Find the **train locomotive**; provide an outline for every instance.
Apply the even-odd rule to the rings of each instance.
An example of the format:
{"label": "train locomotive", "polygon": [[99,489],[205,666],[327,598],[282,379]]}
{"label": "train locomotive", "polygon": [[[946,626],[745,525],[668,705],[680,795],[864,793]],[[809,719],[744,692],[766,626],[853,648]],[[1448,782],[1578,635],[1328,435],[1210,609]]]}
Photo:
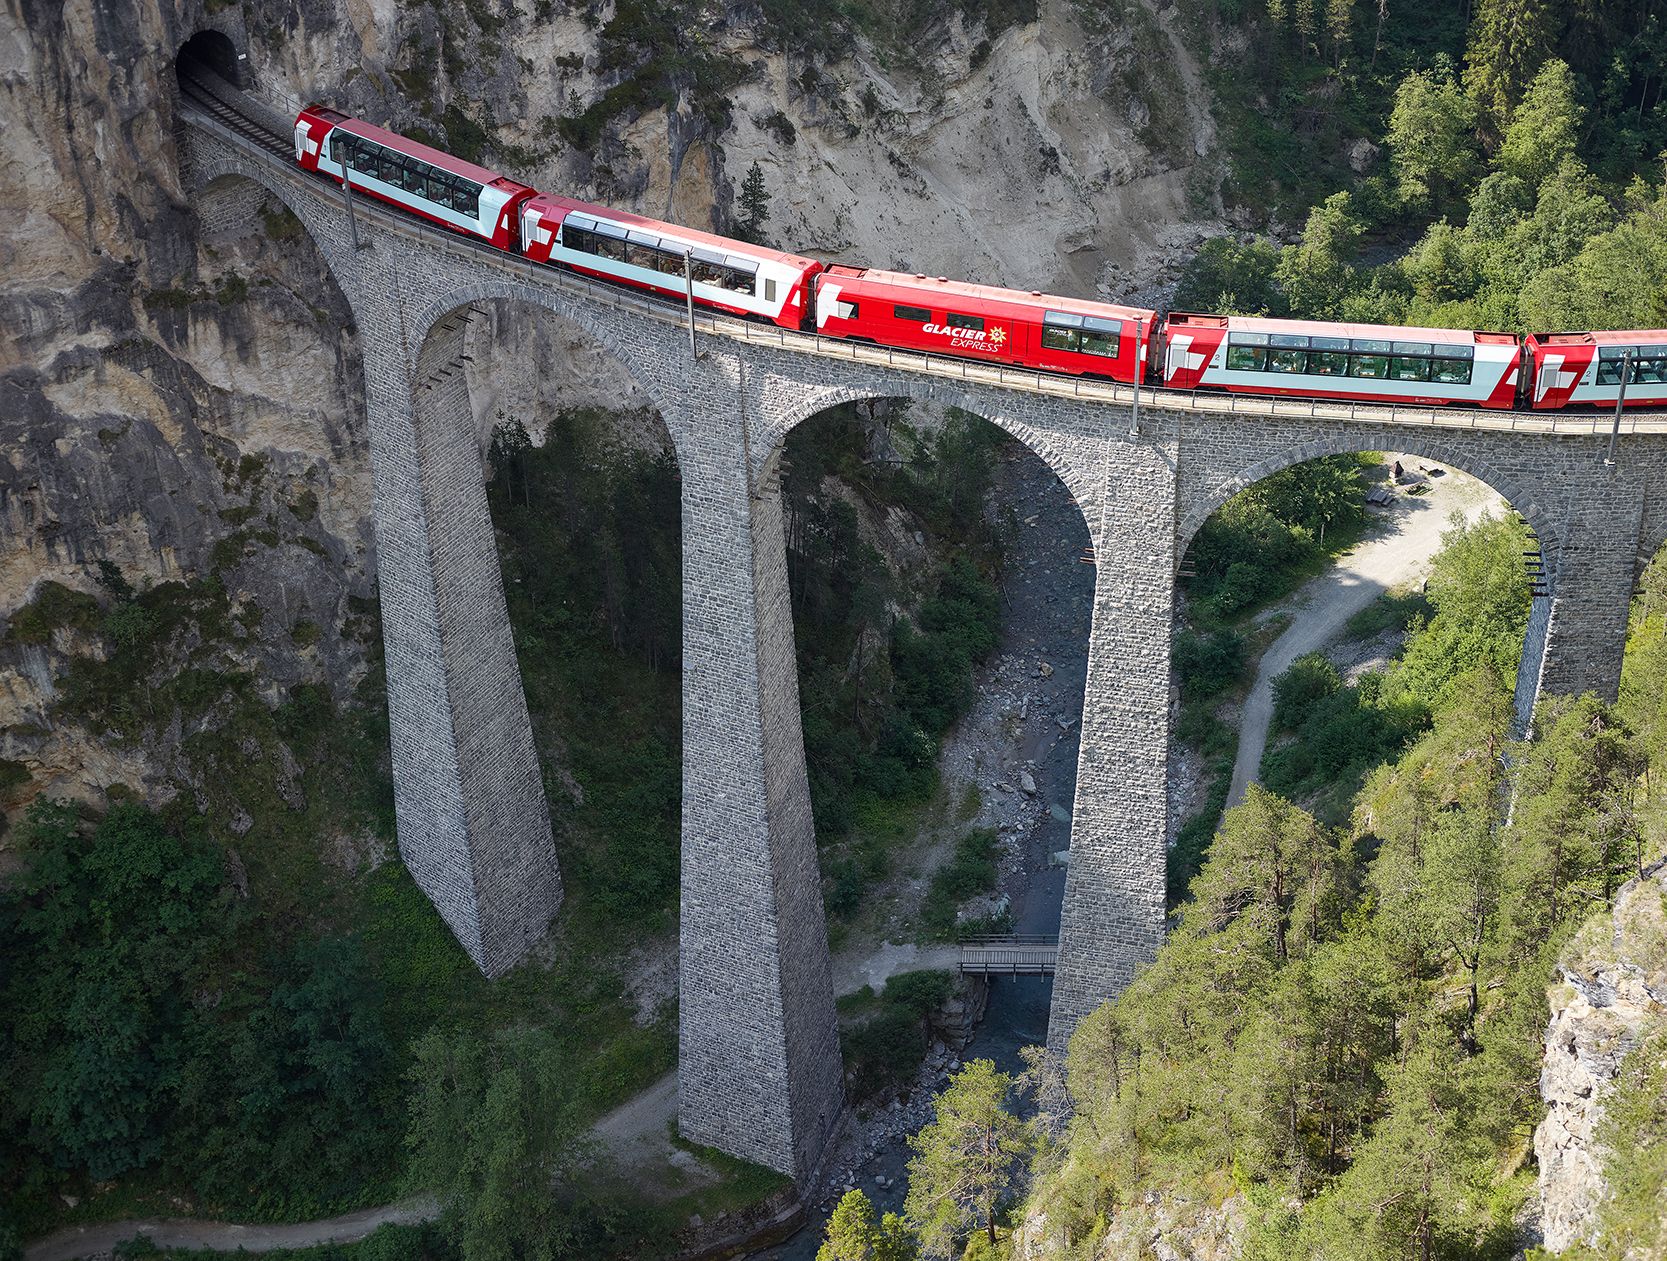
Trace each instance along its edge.
{"label": "train locomotive", "polygon": [[1199,391],[1405,405],[1547,410],[1614,406],[1623,395],[1628,407],[1667,407],[1667,330],[1535,333],[1522,338],[1502,333],[1183,313],[1161,316],[1154,310],[819,261],[545,192],[390,131],[315,104],[299,112],[294,129],[294,157],[303,168],[499,250],[719,312],[829,337],[1045,372]]}

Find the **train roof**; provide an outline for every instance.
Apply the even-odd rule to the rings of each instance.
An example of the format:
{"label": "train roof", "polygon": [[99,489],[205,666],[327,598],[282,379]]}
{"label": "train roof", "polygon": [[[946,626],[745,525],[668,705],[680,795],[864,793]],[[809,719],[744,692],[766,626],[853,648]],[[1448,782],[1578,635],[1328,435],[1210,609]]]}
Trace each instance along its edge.
{"label": "train roof", "polygon": [[777,250],[755,246],[735,239],[681,225],[655,220],[635,213],[584,202],[561,195],[541,192],[527,203],[527,208],[548,204],[563,214],[575,213],[624,227],[709,247],[714,250],[759,261],[780,262],[803,269],[821,267],[820,261]]}
{"label": "train roof", "polygon": [[1167,318],[1173,323],[1179,321],[1194,324],[1224,326],[1232,330],[1262,333],[1279,333],[1381,340],[1515,344],[1516,338],[1510,334],[1412,326],[1398,326],[1240,316],[1227,316],[1174,312]]}
{"label": "train roof", "polygon": [[500,173],[467,161],[395,132],[323,108],[313,107],[310,112],[350,134],[373,141],[435,167],[482,185],[497,185],[501,187],[530,188]]}
{"label": "train roof", "polygon": [[1530,333],[1527,340],[1537,345],[1630,345],[1667,343],[1667,329],[1649,330],[1605,330],[1578,332]]}
{"label": "train roof", "polygon": [[1057,309],[1083,314],[1127,321],[1144,319],[1150,329],[1156,313],[1150,309],[1127,307],[1091,300],[1046,294],[1039,291],[1022,291],[917,274],[900,273],[870,268],[836,265],[828,269],[828,275],[898,287],[917,293],[926,292],[964,298],[974,302],[1001,303],[1040,310]]}

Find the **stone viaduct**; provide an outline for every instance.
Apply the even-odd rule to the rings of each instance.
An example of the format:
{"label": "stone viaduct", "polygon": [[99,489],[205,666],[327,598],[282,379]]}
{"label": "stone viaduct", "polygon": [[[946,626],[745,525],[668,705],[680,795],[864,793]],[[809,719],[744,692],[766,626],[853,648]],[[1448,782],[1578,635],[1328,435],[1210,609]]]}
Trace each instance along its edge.
{"label": "stone viaduct", "polygon": [[1163,931],[1171,624],[1176,566],[1205,517],[1240,488],[1303,459],[1365,449],[1399,449],[1466,469],[1498,489],[1539,533],[1550,595],[1536,600],[1518,693],[1616,693],[1630,590],[1640,561],[1667,537],[1667,419],[1627,417],[1615,465],[1605,464],[1609,419],[1362,408],[1142,392],[1136,427],[1132,390],[857,346],[701,314],[699,359],[692,362],[683,311],[481,248],[358,200],[356,249],[340,191],[300,172],[285,156],[289,121],[273,113],[266,143],[185,102],[181,134],[183,178],[207,233],[253,230],[264,197],[274,197],[300,217],[355,314],[364,360],[400,854],[481,970],[501,975],[544,933],[562,898],[555,851],[505,606],[479,450],[459,361],[470,304],[493,298],[553,312],[587,331],[656,402],[681,469],[684,651],[678,1123],[686,1136],[802,1179],[816,1168],[843,1107],[842,1076],[801,729],[778,478],[782,441],[795,426],[838,402],[885,397],[936,400],[983,416],[1027,445],[1060,477],[1082,510],[1097,560],[1071,848],[1049,1038],[1056,1045],[1155,954]]}

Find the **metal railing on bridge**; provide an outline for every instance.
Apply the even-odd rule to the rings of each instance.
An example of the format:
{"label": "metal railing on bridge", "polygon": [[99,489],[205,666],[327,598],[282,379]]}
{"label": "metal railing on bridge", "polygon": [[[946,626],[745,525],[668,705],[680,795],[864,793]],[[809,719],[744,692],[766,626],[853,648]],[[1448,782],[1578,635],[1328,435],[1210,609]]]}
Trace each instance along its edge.
{"label": "metal railing on bridge", "polygon": [[990,976],[1051,976],[1055,969],[1058,951],[1058,937],[1042,935],[971,936],[960,941],[959,971],[961,975]]}

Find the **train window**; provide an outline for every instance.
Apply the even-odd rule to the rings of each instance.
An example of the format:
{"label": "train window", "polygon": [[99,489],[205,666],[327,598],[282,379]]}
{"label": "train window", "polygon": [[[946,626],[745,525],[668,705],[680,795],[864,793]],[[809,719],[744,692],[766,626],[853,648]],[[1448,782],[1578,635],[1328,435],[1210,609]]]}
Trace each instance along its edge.
{"label": "train window", "polygon": [[1421,357],[1397,355],[1391,359],[1391,375],[1393,379],[1401,381],[1428,381],[1431,377],[1431,360]]}
{"label": "train window", "polygon": [[1661,385],[1667,383],[1667,355],[1654,357],[1639,360],[1635,366],[1634,380],[1641,384]]}
{"label": "train window", "polygon": [[1315,375],[1347,375],[1349,355],[1341,352],[1316,350],[1310,353],[1308,359],[1308,372]]}
{"label": "train window", "polygon": [[[1350,376],[1371,379],[1383,379],[1389,376],[1389,359],[1387,355],[1379,354],[1356,354],[1350,356]],[[1357,340],[1354,344],[1358,348],[1362,343]],[[1388,343],[1378,343],[1386,347]]]}
{"label": "train window", "polygon": [[1353,351],[1359,354],[1364,354],[1376,356],[1388,355],[1391,351],[1391,344],[1388,340],[1368,339],[1353,339],[1350,344]]}
{"label": "train window", "polygon": [[1226,363],[1228,369],[1240,371],[1261,371],[1266,369],[1268,352],[1265,347],[1244,345],[1229,345]]}
{"label": "train window", "polygon": [[1450,358],[1438,358],[1433,361],[1432,379],[1437,382],[1449,384],[1469,384],[1471,380],[1473,363],[1469,360]]}
{"label": "train window", "polygon": [[651,246],[641,243],[628,241],[626,245],[626,261],[633,265],[647,269],[654,269],[657,251]]}
{"label": "train window", "polygon": [[1305,372],[1307,355],[1302,349],[1274,348],[1269,350],[1268,370],[1277,373],[1300,374]]}
{"label": "train window", "polygon": [[1081,349],[1083,353],[1115,358],[1117,356],[1119,339],[1117,334],[1089,328],[1085,328],[1081,335]]}
{"label": "train window", "polygon": [[562,226],[560,244],[566,249],[577,252],[593,253],[592,233],[573,224],[569,223]]}
{"label": "train window", "polygon": [[840,319],[857,319],[859,314],[859,304],[837,299],[834,303],[834,314]]}
{"label": "train window", "polygon": [[1269,342],[1269,335],[1264,333],[1234,332],[1230,338],[1230,344],[1234,345],[1255,346],[1267,346]]}
{"label": "train window", "polygon": [[1430,343],[1405,342],[1397,341],[1393,343],[1392,351],[1395,356],[1431,356],[1433,349]]}
{"label": "train window", "polygon": [[1311,339],[1306,335],[1282,334],[1269,335],[1268,344],[1273,347],[1280,348],[1307,348]]}
{"label": "train window", "polygon": [[772,303],[776,301],[777,293],[777,283],[775,279],[769,278],[764,279],[764,291],[763,296],[765,301]]}
{"label": "train window", "polygon": [[949,327],[981,331],[985,328],[985,321],[980,317],[950,313],[945,318],[945,324]]}
{"label": "train window", "polygon": [[894,305],[893,313],[895,319],[923,324],[931,322],[931,313],[929,309],[905,305]]}
{"label": "train window", "polygon": [[1042,330],[1041,345],[1047,349],[1065,351],[1078,351],[1080,343],[1080,334],[1077,330],[1060,327],[1045,323]]}
{"label": "train window", "polygon": [[684,260],[681,254],[663,250],[657,253],[655,265],[657,270],[663,274],[673,274],[681,277],[684,272]]}
{"label": "train window", "polygon": [[1053,311],[1045,311],[1043,324],[1072,328],[1081,327],[1084,323],[1083,317],[1072,313]]}

